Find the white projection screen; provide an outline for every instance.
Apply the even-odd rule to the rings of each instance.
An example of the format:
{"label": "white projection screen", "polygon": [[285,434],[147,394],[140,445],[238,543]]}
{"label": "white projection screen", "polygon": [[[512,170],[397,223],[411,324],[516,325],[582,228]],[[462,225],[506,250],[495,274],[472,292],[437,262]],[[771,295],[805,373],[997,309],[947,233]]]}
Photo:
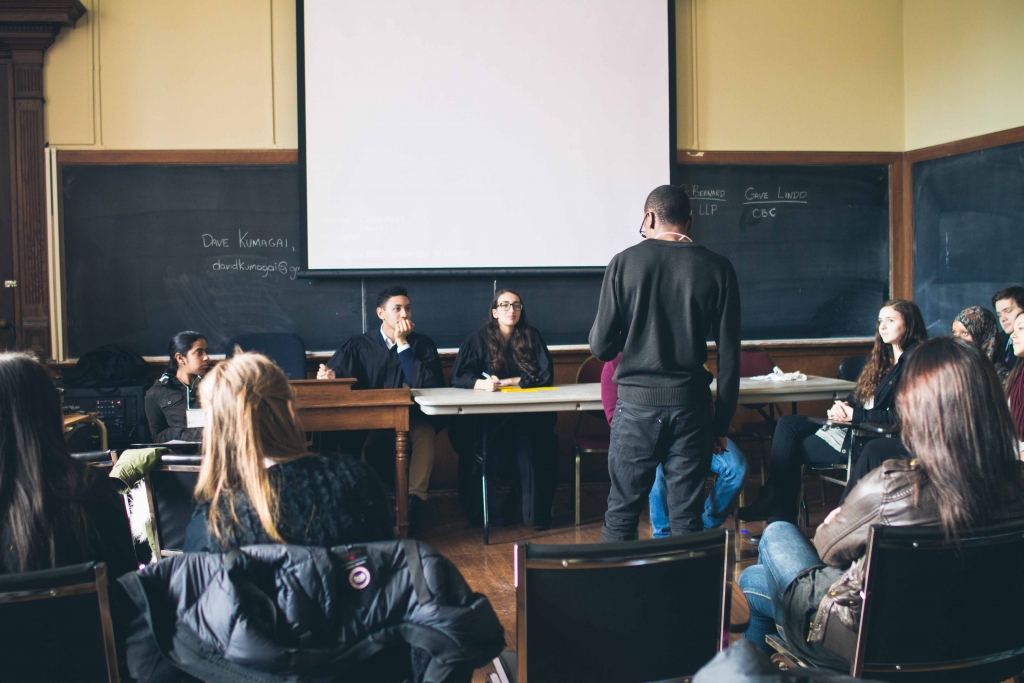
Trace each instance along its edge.
{"label": "white projection screen", "polygon": [[573,268],[604,267],[616,252],[637,242],[644,198],[654,187],[670,182],[674,154],[670,0],[299,0],[300,164],[304,160],[307,270],[361,271]]}

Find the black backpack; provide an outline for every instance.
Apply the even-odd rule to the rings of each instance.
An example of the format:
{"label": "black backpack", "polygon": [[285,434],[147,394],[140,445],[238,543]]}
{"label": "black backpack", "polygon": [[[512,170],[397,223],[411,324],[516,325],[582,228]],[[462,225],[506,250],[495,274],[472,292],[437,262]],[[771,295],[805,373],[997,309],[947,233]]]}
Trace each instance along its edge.
{"label": "black backpack", "polygon": [[85,354],[78,360],[74,368],[64,372],[62,381],[65,386],[76,388],[112,388],[128,386],[145,386],[151,383],[151,370],[145,360],[133,351],[119,345],[111,344],[100,347]]}

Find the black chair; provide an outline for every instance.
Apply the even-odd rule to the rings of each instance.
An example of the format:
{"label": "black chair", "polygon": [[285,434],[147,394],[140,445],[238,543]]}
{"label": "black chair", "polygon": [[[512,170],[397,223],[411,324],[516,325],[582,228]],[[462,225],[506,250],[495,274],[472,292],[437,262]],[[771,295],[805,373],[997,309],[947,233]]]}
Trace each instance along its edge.
{"label": "black chair", "polygon": [[[938,528],[876,526],[871,529],[866,553],[866,573],[861,623],[849,653],[851,676],[883,681],[926,681],[930,683],[997,683],[1021,674],[1024,669],[1024,586],[1020,580],[1020,567],[1024,565],[1024,519],[963,534],[958,545],[950,543]],[[779,638],[769,637],[767,641],[788,659],[805,666]]]}
{"label": "black chair", "polygon": [[184,545],[185,534],[195,507],[193,496],[201,463],[201,456],[167,454],[161,456],[159,464],[145,476],[145,487],[150,516],[153,527],[154,546],[151,550],[156,560],[181,553]]}
{"label": "black chair", "polygon": [[232,358],[236,346],[245,351],[254,351],[267,356],[277,364],[285,373],[290,380],[300,380],[307,379],[306,362],[306,352],[303,340],[298,335],[287,333],[251,333],[237,336],[227,341],[226,358]]}
{"label": "black chair", "polygon": [[36,683],[42,681],[74,681],[78,683],[117,683],[119,679],[109,601],[106,566],[102,563],[86,563],[55,569],[0,575],[0,679],[7,683]]}
{"label": "black chair", "polygon": [[718,529],[680,537],[628,543],[563,545],[515,544],[518,655],[507,653],[493,661],[503,676],[518,683],[538,683],[572,681],[631,683],[671,679],[693,674],[729,643],[730,611],[734,556],[731,530]]}
{"label": "black chair", "polygon": [[838,378],[842,380],[856,382],[868,360],[870,356],[863,355],[859,356],[853,356],[845,358],[840,364],[838,370]]}

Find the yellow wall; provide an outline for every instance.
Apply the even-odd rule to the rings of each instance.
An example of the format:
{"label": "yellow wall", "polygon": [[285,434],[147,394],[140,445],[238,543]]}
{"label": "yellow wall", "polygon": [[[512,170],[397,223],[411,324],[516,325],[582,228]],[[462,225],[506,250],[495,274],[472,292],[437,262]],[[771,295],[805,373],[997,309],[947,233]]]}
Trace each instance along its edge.
{"label": "yellow wall", "polygon": [[696,0],[697,141],[691,146],[711,150],[800,150],[899,151],[904,148],[903,107],[902,8],[899,0]]}
{"label": "yellow wall", "polygon": [[44,77],[48,142],[60,148],[163,149],[296,148],[297,140],[294,0],[176,0],[172,5],[154,0],[83,0],[88,12],[75,30],[64,30],[47,53]]}
{"label": "yellow wall", "polygon": [[[902,151],[1024,124],[1024,0],[677,0],[678,147],[711,150],[787,150]],[[296,148],[297,142],[294,0],[174,0],[173,9],[158,0],[82,0],[89,11],[74,30],[65,29],[47,53],[45,74],[47,138],[54,147],[123,149]]]}
{"label": "yellow wall", "polygon": [[1024,125],[1024,1],[1013,0],[904,0],[906,148],[915,149]]}

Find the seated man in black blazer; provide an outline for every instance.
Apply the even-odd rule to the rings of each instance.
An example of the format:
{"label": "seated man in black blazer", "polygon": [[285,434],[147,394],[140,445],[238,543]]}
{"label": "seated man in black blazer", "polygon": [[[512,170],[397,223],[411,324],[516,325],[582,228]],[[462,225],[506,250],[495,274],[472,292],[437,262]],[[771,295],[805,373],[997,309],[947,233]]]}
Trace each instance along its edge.
{"label": "seated man in black blazer", "polygon": [[[342,345],[326,365],[320,365],[317,379],[356,378],[353,390],[408,387],[417,388],[443,387],[445,382],[436,345],[429,337],[414,331],[415,325],[411,319],[411,304],[406,287],[392,285],[383,289],[378,296],[376,312],[382,322],[381,326],[351,338]],[[409,470],[409,531],[414,534],[419,529],[421,503],[426,500],[435,454],[435,426],[414,406],[410,414],[411,452]],[[369,458],[394,453],[394,432],[382,430],[371,434],[365,448]],[[354,448],[356,457],[365,437],[360,436]]]}

